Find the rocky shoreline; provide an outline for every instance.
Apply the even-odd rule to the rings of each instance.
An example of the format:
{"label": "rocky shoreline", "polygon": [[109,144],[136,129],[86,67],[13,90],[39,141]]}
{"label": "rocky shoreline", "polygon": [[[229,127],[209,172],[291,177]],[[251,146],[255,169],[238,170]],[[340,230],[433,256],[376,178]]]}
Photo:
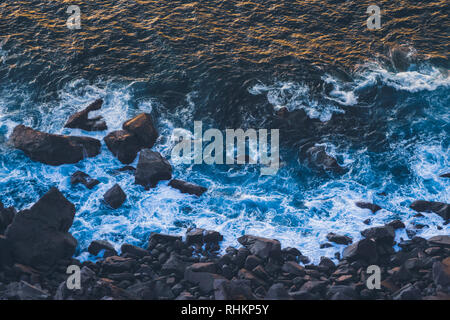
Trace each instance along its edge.
{"label": "rocky shoreline", "polygon": [[[78,242],[69,232],[76,213],[75,207],[57,188],[52,188],[31,207],[17,213],[13,207],[7,208],[0,202],[0,299],[41,300],[112,300],[140,300],[144,299],[179,300],[253,300],[257,299],[290,300],[352,299],[435,300],[450,300],[450,236],[445,234],[427,239],[408,234],[410,239],[395,243],[395,230],[406,227],[400,220],[391,221],[387,225],[371,227],[361,232],[362,239],[356,242],[348,236],[329,233],[323,247],[330,247],[336,244],[347,245],[342,254],[337,253],[334,260],[323,256],[318,264],[314,264],[296,248],[282,248],[278,240],[246,235],[239,238],[240,248],[229,247],[222,251],[220,244],[224,236],[213,230],[189,229],[184,237],[154,233],[150,235],[146,249],[125,243],[118,253],[108,241],[98,240],[91,242],[88,251],[98,260],[81,262],[73,257]],[[109,150],[126,166],[118,170],[129,171],[135,175],[135,183],[147,189],[153,188],[160,180],[170,180],[169,185],[184,193],[200,196],[208,190],[201,186],[172,178],[172,165],[160,154],[149,149],[157,142],[158,133],[149,114],[143,113],[123,123],[123,129],[109,133],[104,139]],[[92,138],[47,134],[19,124],[14,130],[10,138],[12,145],[34,160],[50,165],[79,162],[82,158],[97,156],[100,152],[101,141]],[[98,99],[84,110],[71,116],[66,126],[91,131],[106,130],[107,126],[101,117],[89,119],[88,112],[101,109],[102,101]],[[317,169],[338,172],[345,170],[322,148],[311,146],[305,151],[305,156]],[[417,200],[410,207],[419,213],[438,214],[447,224],[450,218],[450,204]],[[104,202],[114,209],[120,207],[128,197],[117,183],[104,194]],[[71,175],[71,184],[81,183],[92,190],[100,181],[79,170]],[[69,266],[79,267],[81,278],[80,289],[68,289]],[[370,274],[368,267],[374,265],[380,268],[380,288],[370,289],[367,284]],[[374,213],[382,208],[375,204],[358,202],[357,207],[370,209]],[[127,165],[137,157],[137,168]],[[398,245],[399,251],[394,251],[394,245]]]}
{"label": "rocky shoreline", "polygon": [[[144,299],[181,300],[253,300],[257,299],[278,300],[308,300],[325,299],[338,300],[359,299],[418,300],[450,300],[450,235],[443,235],[425,239],[417,237],[397,243],[401,249],[397,253],[393,248],[396,228],[405,228],[401,221],[395,220],[384,226],[369,228],[361,232],[363,239],[347,246],[336,264],[329,257],[322,257],[319,264],[311,264],[308,258],[295,248],[282,248],[278,240],[246,235],[239,238],[240,248],[227,247],[224,254],[219,253],[222,236],[219,232],[200,229],[189,230],[184,237],[155,233],[151,234],[146,248],[123,243],[119,254],[108,241],[95,240],[91,243],[88,250],[93,256],[102,256],[95,262],[89,260],[81,262],[73,257],[77,241],[68,232],[75,214],[75,208],[55,187],[30,208],[18,213],[12,208],[6,208],[0,203],[1,222],[10,223],[0,238],[0,299],[41,300],[97,300],[140,300]],[[370,264],[380,267],[380,289],[369,289],[367,268]],[[79,266],[81,283],[80,289],[68,289],[68,266]],[[327,238],[331,243],[352,243],[351,238],[330,233]]]}

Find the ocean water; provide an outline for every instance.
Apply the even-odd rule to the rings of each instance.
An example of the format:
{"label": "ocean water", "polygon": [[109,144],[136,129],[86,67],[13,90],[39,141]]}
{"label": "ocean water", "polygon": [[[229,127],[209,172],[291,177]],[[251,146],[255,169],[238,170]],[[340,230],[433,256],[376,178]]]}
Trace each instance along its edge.
{"label": "ocean water", "polygon": [[[279,239],[283,245],[296,247],[316,262],[323,255],[331,257],[344,246],[320,249],[329,231],[361,239],[360,231],[368,227],[362,222],[369,217],[374,227],[398,218],[422,237],[450,233],[439,216],[430,213],[418,219],[408,205],[417,198],[450,203],[450,181],[438,175],[450,172],[448,41],[445,37],[448,5],[445,1],[402,1],[400,6],[381,0],[383,29],[374,33],[365,29],[366,1],[268,1],[263,4],[250,1],[212,1],[207,3],[174,1],[102,1],[81,5],[82,30],[69,30],[65,27],[67,2],[9,1],[0,4],[0,201],[20,209],[29,207],[54,185],[76,206],[77,212],[71,232],[78,240],[77,257],[89,258],[86,249],[93,239],[106,239],[118,248],[125,242],[145,246],[151,231],[183,235],[189,226],[217,230],[225,236],[223,247],[238,245],[236,238],[244,233]],[[122,122],[142,112],[151,112],[161,134],[154,148],[170,160],[174,133],[181,130],[193,130],[194,121],[203,121],[203,128],[253,128],[280,129],[281,167],[275,176],[261,176],[259,165],[196,165],[174,164],[174,177],[207,186],[209,191],[199,198],[183,194],[161,182],[157,187],[148,191],[134,184],[134,176],[114,170],[123,166],[102,143],[101,155],[74,164],[54,167],[34,162],[8,144],[8,138],[16,124],[24,124],[46,132],[103,138],[108,132],[121,128]],[[106,101],[99,113],[106,119],[108,130],[102,133],[62,128],[70,114],[80,110],[99,97]],[[339,176],[313,171],[299,154],[299,150],[306,143],[322,144],[348,171]],[[389,49],[397,45],[408,47],[415,57],[408,70],[401,72],[389,66]],[[110,210],[101,201],[103,194],[118,182],[129,198],[118,210]],[[293,112],[303,109],[308,117],[308,126],[281,123],[274,113],[284,107]],[[77,170],[81,170],[103,182],[92,190],[70,184],[70,175]],[[355,206],[356,200],[373,202],[384,208],[375,214]],[[397,231],[397,238],[408,238],[405,231]],[[426,228],[414,230],[415,223],[427,224]]]}

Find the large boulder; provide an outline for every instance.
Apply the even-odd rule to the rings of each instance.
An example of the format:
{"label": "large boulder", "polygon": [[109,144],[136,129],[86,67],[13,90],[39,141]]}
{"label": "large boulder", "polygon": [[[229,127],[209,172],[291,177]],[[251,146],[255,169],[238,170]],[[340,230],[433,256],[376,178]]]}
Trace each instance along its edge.
{"label": "large boulder", "polygon": [[11,223],[16,213],[16,210],[12,207],[5,208],[2,202],[0,202],[0,234],[4,234],[4,232],[9,224]]}
{"label": "large boulder", "polygon": [[160,153],[151,151],[150,149],[145,149],[140,152],[138,163],[135,174],[135,183],[143,186],[147,189],[156,187],[157,183],[162,180],[170,180],[172,177],[172,168],[170,164],[166,159],[162,157]]}
{"label": "large boulder", "polygon": [[341,167],[335,158],[329,155],[326,151],[324,146],[314,146],[309,148],[306,152],[307,158],[312,166],[319,170],[328,171],[341,174],[345,172],[345,168]]}
{"label": "large boulder", "polygon": [[176,179],[174,179],[169,182],[169,186],[179,190],[183,193],[185,193],[193,195],[200,196],[205,192],[207,191],[207,188],[191,183]]}
{"label": "large boulder", "polygon": [[373,239],[374,240],[378,243],[383,243],[388,245],[392,245],[394,242],[395,236],[395,232],[394,228],[388,225],[384,226],[376,227],[374,227],[363,230],[361,233],[365,238]]}
{"label": "large boulder", "polygon": [[110,151],[124,164],[128,164],[134,161],[141,147],[140,143],[137,137],[133,134],[123,130],[118,130],[109,133],[104,139],[105,143]]}
{"label": "large boulder", "polygon": [[75,251],[77,241],[68,231],[72,224],[75,214],[75,206],[64,197],[56,188],[52,188],[37,202],[29,209],[22,210],[15,216],[13,221],[6,230],[6,239],[10,242],[14,259],[18,262],[27,265],[40,269],[45,269],[54,265],[58,260],[71,258]]}
{"label": "large boulder", "polygon": [[126,198],[126,194],[118,184],[116,184],[106,192],[103,196],[104,201],[111,207],[114,209],[118,208],[125,202]]}
{"label": "large boulder", "polygon": [[99,154],[101,145],[100,141],[96,139],[88,137],[70,136],[51,134],[38,131],[23,125],[17,125],[14,129],[11,135],[10,140],[14,147],[21,150],[34,161],[38,161],[50,165],[72,164],[78,162],[86,157],[93,157]]}
{"label": "large boulder", "polygon": [[343,258],[349,260],[349,261],[360,260],[360,259],[370,263],[375,263],[378,259],[377,247],[375,241],[371,239],[363,239],[345,248],[343,252]]}
{"label": "large boulder", "polygon": [[410,208],[418,212],[432,212],[437,214],[447,221],[450,220],[450,205],[445,203],[439,202],[434,202],[422,200],[415,200],[410,206]]}
{"label": "large boulder", "polygon": [[98,99],[92,103],[87,107],[83,110],[72,115],[70,117],[66,123],[64,127],[71,128],[77,128],[88,131],[102,131],[107,129],[107,125],[102,116],[98,116],[90,119],[88,116],[91,111],[99,110],[102,107],[103,101],[102,99]]}
{"label": "large boulder", "polygon": [[281,256],[281,245],[279,241],[275,239],[271,239],[249,235],[245,235],[238,238],[238,242],[249,250],[251,253],[264,259],[271,257],[278,258]]}
{"label": "large boulder", "polygon": [[153,147],[158,137],[158,133],[154,125],[150,114],[146,113],[142,113],[134,118],[127,121],[123,124],[123,130],[114,131],[108,134],[104,139],[105,142],[109,150],[124,164],[128,164],[134,161],[138,153],[141,149]]}
{"label": "large boulder", "polygon": [[152,148],[156,141],[158,137],[158,132],[153,123],[152,116],[148,113],[142,113],[137,116],[127,121],[123,125],[123,129],[135,135],[138,139],[142,148]]}

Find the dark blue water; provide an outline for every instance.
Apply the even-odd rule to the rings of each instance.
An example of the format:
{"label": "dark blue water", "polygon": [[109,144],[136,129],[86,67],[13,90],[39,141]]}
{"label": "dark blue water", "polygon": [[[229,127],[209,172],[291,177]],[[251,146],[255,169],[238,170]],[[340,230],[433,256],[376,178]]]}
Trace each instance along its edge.
{"label": "dark blue water", "polygon": [[[57,186],[78,209],[71,232],[79,240],[78,255],[86,256],[85,250],[92,239],[107,239],[118,247],[124,242],[144,245],[151,231],[182,234],[191,226],[217,230],[225,234],[225,245],[236,245],[236,237],[245,233],[277,238],[286,246],[297,246],[304,254],[316,259],[323,255],[332,256],[336,248],[318,249],[330,231],[359,238],[368,217],[375,226],[400,217],[410,229],[418,222],[429,226],[416,232],[422,236],[450,233],[441,218],[430,213],[418,219],[408,205],[415,199],[450,202],[449,181],[438,176],[450,171],[449,140],[449,85],[446,32],[448,5],[445,1],[405,1],[402,7],[390,1],[378,1],[384,11],[382,31],[370,32],[365,27],[367,1],[268,1],[264,3],[231,1],[212,1],[207,3],[175,1],[100,1],[82,5],[82,30],[68,30],[65,26],[67,5],[58,2],[10,1],[0,3],[0,200],[19,209],[28,207],[52,186]],[[194,120],[202,120],[204,128],[280,128],[281,158],[282,166],[276,176],[261,176],[259,166],[174,165],[174,176],[209,187],[208,192],[199,198],[182,194],[163,183],[148,192],[133,184],[134,176],[113,171],[123,165],[103,145],[101,154],[76,164],[53,167],[34,162],[8,144],[7,139],[13,128],[21,123],[47,132],[89,136],[102,139],[108,132],[93,133],[62,128],[69,115],[81,109],[98,97],[106,100],[100,113],[105,117],[110,131],[119,129],[124,121],[142,112],[151,112],[162,135],[154,148],[170,159],[174,130],[193,130]],[[311,169],[298,151],[310,143],[324,146],[348,171],[340,176],[321,173]],[[129,196],[121,209],[110,210],[101,203],[102,194],[118,182]],[[405,45],[414,57],[408,70],[401,72],[388,63],[390,47]],[[69,177],[76,170],[84,171],[103,182],[91,191],[70,184]],[[274,113],[283,106],[294,112],[303,109],[308,116],[305,121],[281,121]],[[375,214],[355,206],[356,200],[378,203],[383,209]],[[396,236],[407,238],[405,231],[400,231]]]}

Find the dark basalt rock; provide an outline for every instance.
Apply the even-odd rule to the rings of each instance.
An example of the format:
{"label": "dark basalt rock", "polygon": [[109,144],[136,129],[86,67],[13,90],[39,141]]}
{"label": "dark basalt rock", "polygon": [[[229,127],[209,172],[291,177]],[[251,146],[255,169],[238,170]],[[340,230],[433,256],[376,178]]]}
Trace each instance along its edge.
{"label": "dark basalt rock", "polygon": [[382,209],[381,207],[375,204],[374,204],[367,202],[357,202],[354,204],[360,208],[364,209],[368,209],[372,211],[372,213],[376,213],[378,211]]}
{"label": "dark basalt rock", "polygon": [[352,261],[360,259],[364,260],[371,263],[375,263],[378,259],[377,247],[375,241],[368,239],[363,239],[345,248],[343,252],[343,258]]}
{"label": "dark basalt rock", "polygon": [[415,200],[410,206],[410,208],[418,212],[432,212],[437,214],[443,218],[444,220],[449,221],[450,219],[450,205],[445,203],[439,202],[435,202],[420,200]]}
{"label": "dark basalt rock", "polygon": [[7,266],[11,266],[13,263],[13,259],[11,249],[11,245],[9,241],[7,240],[5,236],[1,235],[0,236],[0,271],[3,267]]}
{"label": "dark basalt rock", "polygon": [[250,285],[250,281],[246,280],[231,280],[231,281],[223,279],[215,279],[214,284],[214,295],[216,300],[254,300],[256,299],[252,292]]}
{"label": "dark basalt rock", "polygon": [[15,208],[11,207],[5,208],[2,202],[0,202],[0,235],[4,233],[8,225],[12,222],[16,212]]}
{"label": "dark basalt rock", "polygon": [[438,236],[433,237],[429,239],[428,238],[428,242],[433,245],[441,246],[443,247],[450,248],[450,236],[446,235],[440,235]]}
{"label": "dark basalt rock", "polygon": [[110,254],[112,255],[117,255],[117,253],[112,244],[107,241],[103,240],[95,240],[91,242],[88,248],[88,252],[92,254],[93,255],[98,255],[102,250],[109,251],[114,254]]}
{"label": "dark basalt rock", "polygon": [[186,243],[189,245],[197,243],[198,244],[203,244],[204,238],[204,229],[196,228],[194,229],[188,230],[188,232],[186,234]]}
{"label": "dark basalt rock", "polygon": [[387,226],[389,226],[393,228],[394,230],[401,229],[402,229],[406,227],[404,223],[400,220],[396,219],[398,220],[394,220],[388,223]]}
{"label": "dark basalt rock", "polygon": [[450,286],[450,257],[447,257],[446,259],[441,262],[437,261],[433,263],[432,270],[432,274],[434,283],[437,285],[444,287]]}
{"label": "dark basalt rock", "polygon": [[278,258],[281,256],[281,245],[279,241],[274,239],[269,239],[261,237],[258,237],[250,235],[245,235],[238,238],[238,242],[242,245],[246,247],[251,253],[260,257],[264,259],[271,257]]}
{"label": "dark basalt rock", "polygon": [[406,286],[402,287],[399,291],[394,294],[393,299],[396,300],[418,300],[422,297],[421,296],[420,290],[416,288],[413,284],[407,284]]}
{"label": "dark basalt rock", "polygon": [[37,287],[32,285],[27,282],[23,280],[19,282],[13,282],[8,285],[5,292],[5,296],[9,299],[18,300],[46,300],[50,298],[50,295],[46,292]]}
{"label": "dark basalt rock", "polygon": [[126,194],[118,184],[116,184],[106,192],[103,197],[105,202],[114,209],[118,208],[125,202],[126,198]]}
{"label": "dark basalt rock", "polygon": [[279,283],[276,283],[271,286],[267,292],[265,299],[268,300],[290,300],[291,298],[283,284]]}
{"label": "dark basalt rock", "polygon": [[205,192],[207,191],[207,188],[191,183],[176,179],[174,179],[169,182],[169,186],[179,190],[183,193],[185,193],[193,195],[200,196]]}
{"label": "dark basalt rock", "polygon": [[328,233],[326,237],[329,240],[327,241],[333,242],[339,244],[347,245],[352,243],[352,238],[347,236],[342,235],[338,235],[334,233]]}
{"label": "dark basalt rock", "polygon": [[382,243],[386,244],[391,245],[394,243],[395,233],[395,229],[390,226],[382,226],[380,227],[374,227],[361,231],[361,233],[364,237],[369,239],[373,239],[378,243]]}
{"label": "dark basalt rock", "polygon": [[14,129],[11,135],[10,140],[14,147],[21,150],[32,160],[55,166],[63,164],[70,164],[77,163],[85,157],[94,157],[100,153],[101,142],[96,139],[88,137],[70,136],[51,134],[38,131],[23,125],[17,125]]}
{"label": "dark basalt rock", "polygon": [[135,183],[143,186],[147,189],[156,187],[157,183],[162,180],[170,180],[172,177],[172,168],[170,164],[166,159],[162,157],[160,153],[151,151],[150,149],[145,149],[140,152],[139,159],[135,174]]}
{"label": "dark basalt rock", "polygon": [[77,128],[88,131],[102,131],[107,129],[107,125],[102,116],[98,116],[94,118],[89,119],[88,116],[91,111],[99,110],[102,107],[103,101],[102,99],[98,99],[83,110],[74,114],[69,118],[64,127],[69,128]]}
{"label": "dark basalt rock", "polygon": [[93,188],[100,183],[100,181],[96,179],[94,179],[87,174],[81,171],[77,171],[71,175],[70,181],[72,185],[75,185],[80,183],[87,187],[88,189],[92,189]]}
{"label": "dark basalt rock", "polygon": [[306,155],[310,163],[317,169],[328,171],[340,174],[345,173],[346,169],[340,166],[335,158],[327,154],[324,146],[313,146],[306,151]]}
{"label": "dark basalt rock", "polygon": [[141,257],[141,258],[150,254],[148,251],[142,248],[130,244],[126,244],[126,243],[121,246],[121,250],[122,254],[130,254],[137,257]]}
{"label": "dark basalt rock", "polygon": [[133,162],[141,148],[141,145],[137,137],[133,134],[123,130],[118,130],[109,133],[104,139],[105,143],[108,148],[119,161],[126,164]]}
{"label": "dark basalt rock", "polygon": [[13,256],[17,262],[37,268],[44,269],[53,266],[58,260],[65,259],[69,259],[74,254],[77,242],[68,231],[72,224],[75,214],[75,206],[64,197],[56,188],[52,188],[37,202],[30,209],[26,209],[18,213],[6,231],[6,238],[11,244]]}
{"label": "dark basalt rock", "polygon": [[441,174],[440,177],[445,178],[450,178],[450,171],[449,173]]}
{"label": "dark basalt rock", "polygon": [[158,132],[153,123],[151,115],[147,113],[142,113],[137,116],[127,121],[123,125],[123,129],[133,134],[137,137],[142,148],[152,148],[156,141],[158,137]]}

